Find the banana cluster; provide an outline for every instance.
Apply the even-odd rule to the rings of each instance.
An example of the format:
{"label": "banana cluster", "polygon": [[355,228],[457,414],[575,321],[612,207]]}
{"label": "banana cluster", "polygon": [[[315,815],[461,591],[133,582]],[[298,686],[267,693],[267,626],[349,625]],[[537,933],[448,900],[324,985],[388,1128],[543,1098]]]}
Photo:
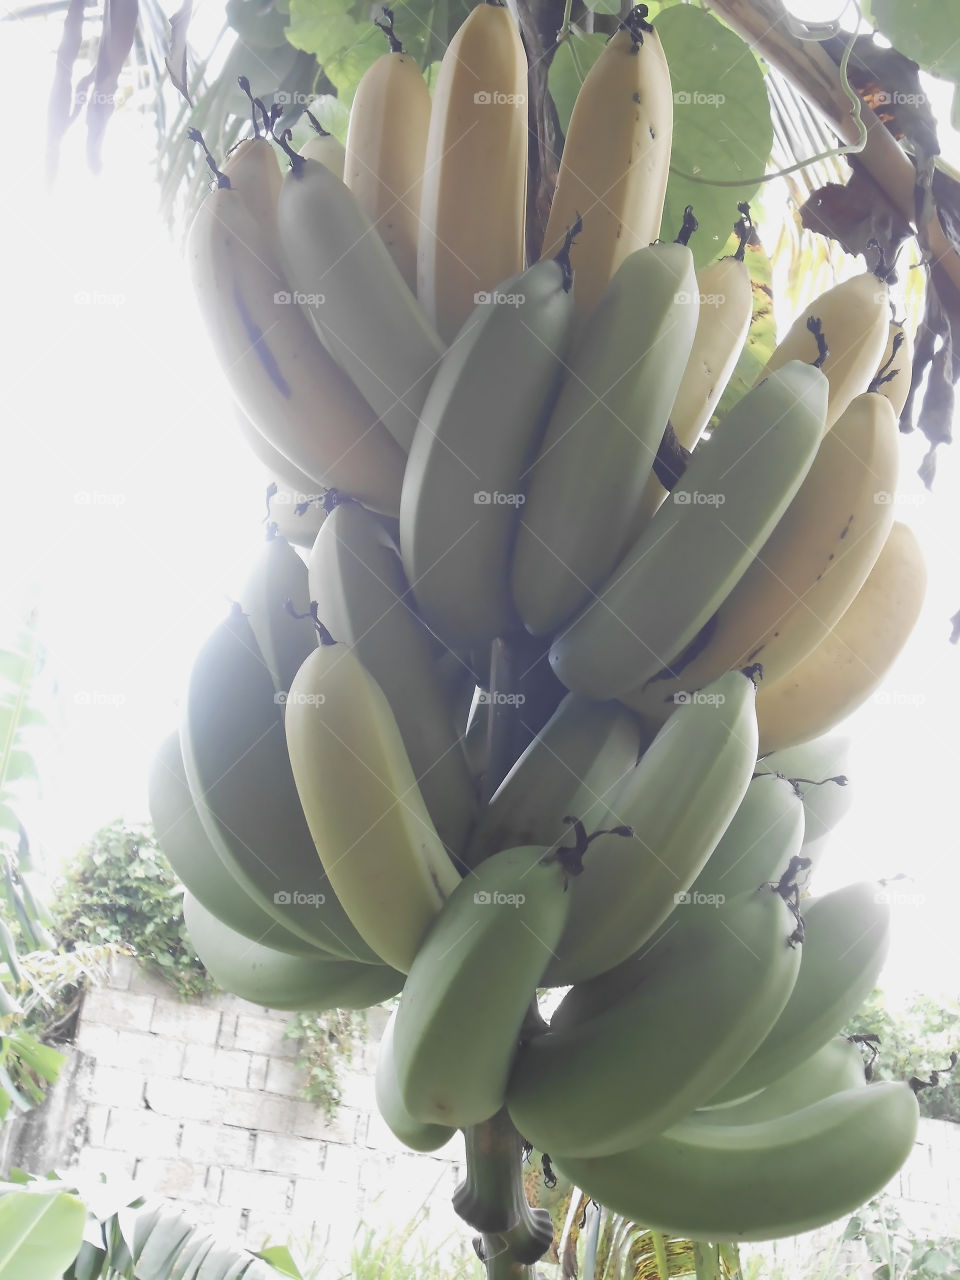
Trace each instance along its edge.
{"label": "banana cluster", "polygon": [[[684,229],[660,228],[673,128],[669,67],[642,5],[628,16],[588,74],[573,110],[540,257],[531,262],[526,240],[527,68],[521,36],[507,7],[478,4],[451,41],[432,94],[397,39],[360,81],[344,148],[322,133],[299,153],[265,130],[231,152],[191,231],[189,251],[199,301],[248,441],[284,484],[328,491],[299,553],[274,527],[240,600],[196,657],[179,730],[161,746],[150,785],[157,835],[186,886],[185,916],[196,950],[219,983],[242,996],[278,1008],[356,1007],[401,997],[380,1049],[376,1098],[388,1126],[413,1150],[430,1151],[506,1109],[519,1132],[595,1198],[657,1229],[713,1241],[768,1238],[824,1224],[867,1200],[895,1174],[913,1143],[918,1107],[907,1084],[867,1085],[857,1051],[837,1034],[873,986],[886,952],[890,910],[871,884],[800,896],[846,799],[842,740],[824,736],[877,687],[913,628],[924,592],[924,565],[914,536],[893,518],[899,412],[910,380],[903,332],[891,324],[887,282],[869,271],[815,299],[745,396],[703,437],[748,334],[752,293],[743,251],[750,225],[742,208],[739,250],[697,273]],[[547,1026],[537,1013],[538,989],[569,987]],[[517,1221],[490,1223],[480,1204],[457,1207],[482,1230],[509,1235]]]}

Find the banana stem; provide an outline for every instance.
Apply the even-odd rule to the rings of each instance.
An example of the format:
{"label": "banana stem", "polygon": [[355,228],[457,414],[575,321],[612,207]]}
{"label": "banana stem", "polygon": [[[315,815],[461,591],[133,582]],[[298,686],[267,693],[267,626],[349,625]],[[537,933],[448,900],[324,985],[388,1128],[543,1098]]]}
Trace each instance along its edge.
{"label": "banana stem", "polygon": [[487,757],[483,783],[483,802],[488,802],[516,760],[517,720],[517,666],[512,646],[506,638],[500,637],[492,641],[488,692],[489,704],[487,735]]}
{"label": "banana stem", "polygon": [[513,1258],[502,1237],[494,1235],[485,1235],[480,1238],[482,1250],[482,1259],[485,1265],[487,1280],[535,1280],[535,1272],[533,1268],[517,1261]]}

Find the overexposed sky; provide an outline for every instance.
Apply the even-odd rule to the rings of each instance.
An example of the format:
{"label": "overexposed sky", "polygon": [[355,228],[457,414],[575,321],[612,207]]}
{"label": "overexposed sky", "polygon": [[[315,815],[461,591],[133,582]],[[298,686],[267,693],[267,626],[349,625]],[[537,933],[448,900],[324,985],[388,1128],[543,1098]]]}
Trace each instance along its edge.
{"label": "overexposed sky", "polygon": [[[48,197],[42,181],[44,120],[62,16],[4,25],[0,51],[0,83],[4,87],[6,172],[0,196],[4,325],[3,464],[0,524],[5,552],[0,607],[6,614],[37,602],[48,655],[47,675],[56,682],[58,731],[45,748],[43,801],[30,823],[55,864],[108,819],[146,817],[145,779],[156,742],[176,723],[179,699],[193,655],[239,591],[261,541],[264,476],[234,434],[229,398],[206,346],[184,268],[156,210],[153,123],[132,113],[117,114],[107,133],[103,173],[95,179],[86,172],[82,123],[67,135],[57,189]],[[858,801],[836,836],[817,885],[825,890],[854,878],[912,874],[896,912],[894,948],[883,979],[891,994],[911,986],[957,991],[955,903],[960,895],[960,848],[955,819],[960,701],[960,650],[947,645],[948,617],[960,608],[960,461],[955,448],[942,450],[937,485],[929,496],[915,478],[924,441],[905,439],[898,517],[914,526],[930,559],[931,583],[924,616],[885,688],[844,727],[856,740],[852,773]],[[196,6],[205,29],[217,29],[223,5],[209,0]],[[795,3],[791,7],[821,19],[838,7]],[[955,134],[943,149],[960,164]]]}

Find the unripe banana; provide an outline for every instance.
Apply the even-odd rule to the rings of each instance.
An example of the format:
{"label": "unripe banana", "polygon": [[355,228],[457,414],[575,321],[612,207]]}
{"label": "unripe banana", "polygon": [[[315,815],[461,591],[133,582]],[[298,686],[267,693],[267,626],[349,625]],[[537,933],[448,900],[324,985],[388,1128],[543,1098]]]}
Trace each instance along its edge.
{"label": "unripe banana", "polygon": [[576,100],[564,143],[557,182],[543,244],[543,257],[554,255],[579,216],[584,226],[573,247],[572,260],[577,277],[576,296],[577,325],[581,328],[624,258],[658,238],[667,184],[673,128],[673,94],[667,62],[658,35],[641,16],[640,7],[633,9],[586,75]]}
{"label": "unripe banana", "polygon": [[343,180],[346,160],[346,152],[344,147],[335,136],[325,130],[316,132],[300,150],[300,154],[305,159],[310,159],[322,164],[334,174],[338,179]]}
{"label": "unripe banana", "polygon": [[445,1145],[455,1136],[456,1130],[448,1126],[420,1122],[413,1119],[404,1107],[397,1082],[393,1043],[394,1028],[398,1012],[394,1010],[384,1030],[379,1045],[375,1077],[375,1094],[378,1109],[382,1118],[396,1138],[413,1150],[421,1152],[436,1151]]}
{"label": "unripe banana", "polygon": [[688,1119],[643,1145],[618,1155],[591,1159],[559,1157],[555,1169],[613,1211],[673,1236],[711,1241],[772,1239],[798,1234],[826,1224],[854,1210],[882,1190],[907,1159],[915,1142],[919,1116],[916,1098],[907,1084],[888,1081],[850,1089],[789,1115],[754,1124],[721,1126]]}
{"label": "unripe banana", "polygon": [[884,397],[869,392],[854,399],[824,439],[796,495],[742,577],[706,625],[703,644],[689,661],[682,653],[627,700],[630,705],[662,718],[670,714],[678,690],[698,688],[725,670],[755,662],[762,664],[765,682],[772,684],[815,648],[852,602],[877,560],[893,522],[893,506],[888,500],[896,487],[899,464],[899,435],[892,407]]}
{"label": "unripe banana", "polygon": [[896,321],[890,321],[887,343],[876,371],[876,376],[883,379],[876,388],[877,392],[889,400],[898,420],[903,410],[911,387],[914,346],[913,340],[905,325]]}
{"label": "unripe banana", "polygon": [[277,216],[282,257],[291,286],[305,296],[305,306],[320,338],[404,452],[409,449],[420,412],[444,347],[401,275],[380,235],[344,184],[323,165],[295,155],[281,188]]}
{"label": "unripe banana", "polygon": [[793,362],[765,380],[740,401],[709,440],[695,450],[680,483],[612,573],[596,598],[555,640],[549,655],[556,674],[567,687],[598,698],[618,696],[638,687],[691,643],[746,571],[806,476],[822,437],[827,385],[824,376],[814,366]]}
{"label": "unripe banana", "polygon": [[804,840],[805,824],[805,809],[797,788],[785,778],[763,773],[759,769],[751,780],[741,803],[703,869],[691,887],[689,896],[695,900],[700,894],[720,894],[731,897],[755,887],[764,881],[778,880],[792,858],[799,855]]}
{"label": "unripe banana", "polygon": [[279,253],[268,228],[255,221],[236,191],[219,187],[204,200],[189,232],[187,254],[198,302],[219,362],[240,407],[269,442],[317,484],[334,486],[383,512],[397,513],[404,454],[321,343],[294,300],[287,282],[272,265]]}
{"label": "unripe banana", "polygon": [[593,842],[585,858],[585,872],[571,881],[569,921],[545,977],[550,986],[583,981],[613,968],[636,951],[670,914],[700,872],[738,808],[752,776],[756,754],[755,688],[753,680],[738,671],[727,674],[706,690],[703,700],[680,706],[613,795],[605,825],[626,824],[636,833],[634,841],[606,835]]}
{"label": "unripe banana", "polygon": [[398,1009],[393,1046],[399,1092],[407,1112],[421,1122],[463,1127],[480,1123],[500,1110],[525,1018],[546,964],[563,928],[569,904],[564,867],[554,851],[526,846],[498,853],[481,864],[454,891],[426,937],[410,969]]}
{"label": "unripe banana", "polygon": [[195,808],[185,773],[179,734],[174,731],[163,740],[152,764],[149,781],[149,809],[158,842],[176,874],[193,896],[220,920],[241,935],[291,954],[316,954],[316,947],[285,929],[253,900],[232,877],[210,841]]}
{"label": "unripe banana", "polygon": [[403,975],[380,965],[363,964],[326,957],[315,950],[312,955],[289,955],[243,937],[218,920],[187,890],[184,895],[184,916],[191,943],[208,972],[222,989],[263,1007],[287,1010],[314,1010],[344,1008],[365,1008],[382,1002],[398,992],[403,984]]}
{"label": "unripe banana", "polygon": [[415,58],[402,50],[390,27],[384,27],[391,42],[391,51],[382,55],[362,75],[351,105],[343,180],[374,225],[411,292],[417,292],[417,252],[422,180],[431,112],[431,96]]}
{"label": "unripe banana", "polygon": [[875,692],[905,644],[919,616],[926,588],[926,568],[920,544],[908,526],[895,521],[880,556],[854,601],[820,644],[779,681],[761,690],[757,700],[757,715],[760,728],[760,750],[765,753],[807,741],[831,730]]}
{"label": "unripe banana", "polygon": [[431,922],[460,879],[429,817],[388,699],[350,646],[324,643],[310,655],[296,676],[288,697],[285,726],[290,761],[303,808],[320,860],[347,914],[365,941],[386,963],[407,973]]}
{"label": "unripe banana", "polygon": [[244,588],[241,603],[249,619],[253,634],[278,694],[286,695],[299,667],[317,644],[316,630],[310,617],[294,616],[307,614],[310,602],[307,566],[285,538],[281,537],[274,527],[268,529],[267,542]]}
{"label": "unripe banana", "polygon": [[180,732],[186,776],[203,826],[229,873],[266,913],[300,938],[346,959],[376,963],[377,957],[351,924],[318,860],[297,796],[286,748],[278,696],[246,616],[236,604],[228,618],[217,627],[198,653],[189,680]]}
{"label": "unripe banana", "polygon": [[334,638],[351,647],[389,701],[426,806],[449,853],[459,855],[475,815],[475,792],[465,756],[435,672],[432,640],[411,607],[412,601],[395,544],[375,516],[357,503],[343,503],[333,508],[315,542],[309,560],[309,596],[318,602],[319,615]]}
{"label": "unripe banana", "polygon": [[795,921],[785,901],[770,885],[716,907],[690,906],[679,909],[691,917],[670,934],[649,950],[645,964],[635,969],[635,987],[614,1004],[581,1023],[534,1038],[521,1049],[507,1092],[508,1110],[519,1131],[530,1143],[554,1157],[601,1155],[630,1148],[656,1135],[710,1098],[719,1082],[734,1074],[766,1036],[786,1004],[797,977],[801,952],[788,943]]}
{"label": "unripe banana", "polygon": [[517,624],[510,591],[510,556],[529,465],[541,438],[560,379],[574,315],[568,262],[551,258],[500,284],[499,299],[477,307],[443,358],[423,409],[406,469],[401,500],[400,543],[404,567],[427,624],[451,647],[459,650],[484,646]]}
{"label": "unripe banana", "polygon": [[451,39],[444,54],[434,90],[423,175],[417,269],[417,296],[445,342],[452,342],[482,294],[489,294],[523,269],[528,140],[527,59],[514,17],[509,9],[496,3],[478,3]]}
{"label": "unripe banana", "polygon": [[819,898],[805,900],[802,906],[804,925],[803,957],[793,994],[766,1039],[740,1071],[708,1100],[713,1105],[748,1096],[765,1087],[835,1036],[874,987],[889,947],[890,909],[873,882],[850,885]]}
{"label": "unripe banana", "polygon": [[653,244],[626,257],[603,292],[590,321],[571,351],[562,387],[530,474],[514,554],[512,585],[514,601],[527,629],[538,636],[550,634],[588,601],[605,580],[623,552],[636,506],[649,475],[681,377],[696,325],[697,296],[691,251],[684,244]]}
{"label": "unripe banana", "polygon": [[849,737],[831,735],[794,747],[768,754],[758,761],[758,773],[769,772],[791,779],[801,799],[805,817],[803,846],[826,837],[849,811],[855,798],[855,790],[846,774],[850,743]]}
{"label": "unripe banana", "polygon": [[268,231],[265,242],[272,252],[270,266],[280,271],[279,253],[276,238],[276,210],[283,177],[274,146],[266,137],[257,136],[240,141],[228,154],[221,167],[222,173],[228,178],[231,189],[235,191],[257,224]]}
{"label": "unripe banana", "polygon": [[523,844],[550,845],[562,839],[567,830],[566,815],[578,817],[589,831],[597,828],[608,814],[617,785],[635,766],[644,744],[637,720],[616,702],[597,703],[569,693],[513,766],[481,814],[465,859],[471,867],[502,849]]}
{"label": "unripe banana", "polygon": [[759,376],[758,383],[793,360],[811,361],[817,358],[819,351],[818,340],[809,327],[810,320],[818,320],[829,352],[821,367],[829,383],[829,397],[826,418],[827,430],[833,425],[855,397],[865,392],[875,374],[888,337],[889,321],[889,290],[886,283],[869,271],[842,282],[815,299],[797,318]]}

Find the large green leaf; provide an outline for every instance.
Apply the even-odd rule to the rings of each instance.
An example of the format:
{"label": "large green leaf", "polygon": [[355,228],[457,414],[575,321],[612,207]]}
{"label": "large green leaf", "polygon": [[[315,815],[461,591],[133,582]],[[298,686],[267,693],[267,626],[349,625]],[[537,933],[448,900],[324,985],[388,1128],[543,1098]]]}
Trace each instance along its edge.
{"label": "large green leaf", "polygon": [[771,114],[762,71],[744,40],[704,11],[686,4],[669,8],[658,17],[657,27],[670,67],[674,93],[674,125],[671,170],[661,232],[663,239],[673,239],[681,228],[684,206],[692,205],[701,227],[690,242],[698,268],[718,255],[737,216],[737,202],[751,199],[759,184],[755,181],[729,188],[687,179],[684,174],[721,183],[763,174],[773,144]]}
{"label": "large green leaf", "polygon": [[0,1280],[58,1280],[77,1255],[82,1244],[86,1215],[83,1204],[75,1197],[64,1192],[46,1189],[9,1192],[0,1198]]}
{"label": "large green leaf", "polygon": [[955,81],[960,80],[960,9],[955,0],[872,0],[871,11],[873,20],[882,33],[898,51],[917,62],[922,69],[936,76]]}

